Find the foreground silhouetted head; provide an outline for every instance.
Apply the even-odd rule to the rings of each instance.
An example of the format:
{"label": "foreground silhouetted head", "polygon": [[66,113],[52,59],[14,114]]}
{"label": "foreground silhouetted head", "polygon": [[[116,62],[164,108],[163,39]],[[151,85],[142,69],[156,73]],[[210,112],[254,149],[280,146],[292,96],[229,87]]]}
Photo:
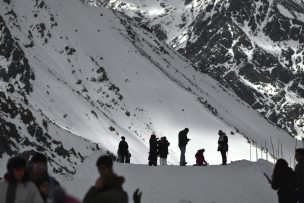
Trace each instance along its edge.
{"label": "foreground silhouetted head", "polygon": [[48,161],[46,156],[44,154],[37,152],[36,152],[32,155],[31,160],[31,162],[34,163],[39,163],[39,162],[43,163],[47,163],[47,161]]}
{"label": "foreground silhouetted head", "polygon": [[113,161],[111,157],[106,155],[102,155],[104,156],[99,157],[96,163],[96,165],[100,174],[100,175],[113,173]]}
{"label": "foreground silhouetted head", "polygon": [[275,165],[272,178],[274,179],[279,178],[283,176],[284,176],[285,173],[289,167],[288,168],[288,164],[286,160],[282,159],[278,159]]}
{"label": "foreground silhouetted head", "polygon": [[304,148],[299,148],[295,150],[295,158],[297,162],[304,162]]}
{"label": "foreground silhouetted head", "polygon": [[37,180],[35,179],[40,179],[40,178],[45,176],[47,173],[47,160],[48,162],[47,156],[44,155],[44,154],[37,152],[35,152],[32,156],[30,160],[29,169],[31,174],[31,178]]}
{"label": "foreground silhouetted head", "polygon": [[20,157],[14,157],[10,159],[9,160],[7,164],[7,169],[6,180],[9,182],[27,182],[29,179],[28,173],[26,169],[26,160]]}

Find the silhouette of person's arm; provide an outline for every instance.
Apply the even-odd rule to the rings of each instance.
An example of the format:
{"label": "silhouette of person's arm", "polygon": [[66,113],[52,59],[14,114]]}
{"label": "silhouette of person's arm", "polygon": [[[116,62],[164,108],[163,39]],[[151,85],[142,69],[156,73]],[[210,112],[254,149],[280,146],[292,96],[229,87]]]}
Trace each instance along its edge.
{"label": "silhouette of person's arm", "polygon": [[139,189],[135,189],[137,190],[133,193],[133,197],[134,203],[141,203],[141,200],[142,192],[139,192]]}
{"label": "silhouette of person's arm", "polygon": [[270,185],[271,183],[272,185],[272,179],[265,173],[263,173]]}
{"label": "silhouette of person's arm", "polygon": [[204,163],[207,167],[209,165],[205,159],[205,157],[203,157],[203,165]]}

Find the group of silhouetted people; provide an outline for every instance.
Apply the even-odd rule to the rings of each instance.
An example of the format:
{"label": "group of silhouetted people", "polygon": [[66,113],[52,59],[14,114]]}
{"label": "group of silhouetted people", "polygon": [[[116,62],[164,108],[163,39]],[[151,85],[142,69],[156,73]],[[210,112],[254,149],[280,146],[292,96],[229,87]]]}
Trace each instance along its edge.
{"label": "group of silhouetted people", "polygon": [[170,144],[167,139],[166,137],[161,137],[159,141],[157,137],[156,139],[156,135],[152,134],[149,141],[150,147],[149,157],[148,158],[149,162],[149,166],[157,166],[157,158],[159,155],[160,159],[160,165],[164,166],[167,165],[167,157],[169,153],[168,146],[169,148]]}
{"label": "group of silhouetted people", "polygon": [[[160,138],[159,141],[155,134],[152,134],[149,141],[150,147],[149,156],[148,158],[149,162],[149,166],[157,166],[157,158],[160,157],[160,165],[164,166],[167,165],[167,157],[169,153],[169,149],[170,143],[165,136]],[[180,132],[179,135],[179,147],[181,150],[181,160],[180,165],[186,165],[185,156],[186,146],[188,142],[190,139],[187,138],[187,134],[189,131],[188,127],[186,129]]]}
{"label": "group of silhouetted people", "polygon": [[[0,203],[79,203],[81,202],[67,194],[56,179],[48,174],[48,159],[44,154],[36,152],[28,160],[20,156],[16,156],[8,160],[7,167],[7,172],[4,177],[4,181],[0,181]],[[123,189],[122,185],[124,182],[124,178],[116,175],[113,170],[113,161],[111,157],[106,155],[100,157],[97,161],[96,165],[99,173],[99,176],[96,182],[88,191],[83,199],[83,203],[128,203],[128,195]],[[133,197],[134,203],[140,203],[142,193],[138,189],[134,192]]]}
{"label": "group of silhouetted people", "polygon": [[294,171],[288,165],[287,161],[283,159],[278,159],[275,165],[271,179],[264,173],[264,174],[274,190],[278,190],[278,199],[279,203],[304,203],[304,148],[296,149],[295,153],[295,157],[297,164]]}
{"label": "group of silhouetted people", "polygon": [[7,172],[4,177],[4,181],[0,182],[0,203],[50,203],[48,202],[57,203],[78,203],[77,200],[67,195],[63,189],[60,186],[59,182],[48,174],[47,158],[44,154],[36,152],[27,161],[25,158],[17,156],[9,159],[7,165]]}
{"label": "group of silhouetted people", "polygon": [[[152,134],[149,141],[150,148],[149,153],[148,161],[149,166],[157,166],[157,160],[159,156],[160,158],[160,165],[167,165],[167,157],[169,153],[168,147],[170,146],[170,143],[165,136],[158,139],[155,134]],[[185,156],[186,151],[186,147],[188,143],[190,140],[188,137],[189,130],[190,129],[186,128],[185,129],[179,132],[178,135],[178,146],[180,150],[180,166],[184,166],[187,164]],[[228,142],[228,138],[226,134],[221,130],[219,130],[218,135],[219,133],[218,146],[218,151],[220,151],[222,158],[222,165],[226,165],[227,163]],[[205,159],[204,153],[206,149],[199,149],[195,155],[196,161],[196,166],[205,166],[209,165]]]}

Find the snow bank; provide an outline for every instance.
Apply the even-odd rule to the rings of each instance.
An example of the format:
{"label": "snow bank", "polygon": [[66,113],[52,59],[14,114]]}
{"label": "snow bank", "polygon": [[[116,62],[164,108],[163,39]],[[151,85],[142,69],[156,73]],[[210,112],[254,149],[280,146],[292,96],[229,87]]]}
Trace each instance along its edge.
{"label": "snow bank", "polygon": [[[203,167],[191,166],[183,167],[177,166],[155,167],[151,167],[143,165],[123,164],[115,163],[115,169],[116,173],[125,177],[126,181],[123,188],[129,193],[129,201],[132,202],[132,195],[136,188],[140,188],[143,192],[142,203],[176,203],[180,202],[205,203],[241,203],[246,202],[250,203],[265,202],[271,203],[277,201],[276,192],[272,190],[264,176],[263,171],[270,175],[272,174],[273,164],[260,159],[258,162],[238,161],[226,166],[211,166]],[[98,175],[95,163],[100,154],[95,154],[80,165],[76,174],[73,180],[64,184],[70,194],[73,194],[79,198],[82,199],[89,187],[94,184]]]}

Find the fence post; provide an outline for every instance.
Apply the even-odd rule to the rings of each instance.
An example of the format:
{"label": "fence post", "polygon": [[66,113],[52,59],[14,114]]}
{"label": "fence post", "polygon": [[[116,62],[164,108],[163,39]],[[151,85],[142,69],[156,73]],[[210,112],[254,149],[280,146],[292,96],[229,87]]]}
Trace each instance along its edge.
{"label": "fence post", "polygon": [[278,146],[277,150],[278,148],[277,154],[278,152],[277,157],[278,158],[280,158],[280,146],[279,142],[280,143],[278,138]]}
{"label": "fence post", "polygon": [[266,142],[267,142],[265,138],[265,145],[266,155],[266,159],[268,162],[268,154],[267,143]]}
{"label": "fence post", "polygon": [[256,162],[258,159],[258,155],[257,144],[256,147]]}
{"label": "fence post", "polygon": [[284,157],[283,151],[282,142],[281,144],[281,155],[283,159]]}
{"label": "fence post", "polygon": [[271,135],[270,138],[270,139],[272,147],[273,155],[274,161],[274,163],[276,158],[275,155],[276,157],[273,144]]}
{"label": "fence post", "polygon": [[250,163],[252,161],[251,156],[251,140],[250,143]]}

